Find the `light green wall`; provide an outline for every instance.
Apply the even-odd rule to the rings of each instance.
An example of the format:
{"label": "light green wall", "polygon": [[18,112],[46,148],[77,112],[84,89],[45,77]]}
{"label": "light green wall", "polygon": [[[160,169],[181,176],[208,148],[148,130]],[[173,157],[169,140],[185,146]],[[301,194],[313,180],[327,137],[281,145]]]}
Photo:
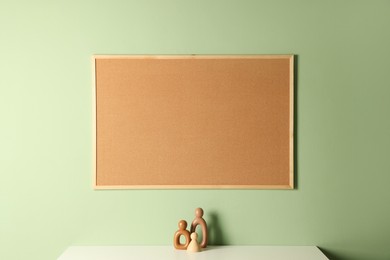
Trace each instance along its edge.
{"label": "light green wall", "polygon": [[[333,259],[390,259],[390,147],[390,1],[309,1],[271,0],[267,1],[223,0],[159,0],[54,1],[0,0],[0,260],[53,260],[69,245],[170,244],[180,218],[192,220],[194,207],[202,206],[211,227],[211,242],[215,244],[318,245]],[[297,54],[297,149],[296,158],[298,187],[294,190],[152,190],[92,191],[91,159],[92,89],[91,54]]]}

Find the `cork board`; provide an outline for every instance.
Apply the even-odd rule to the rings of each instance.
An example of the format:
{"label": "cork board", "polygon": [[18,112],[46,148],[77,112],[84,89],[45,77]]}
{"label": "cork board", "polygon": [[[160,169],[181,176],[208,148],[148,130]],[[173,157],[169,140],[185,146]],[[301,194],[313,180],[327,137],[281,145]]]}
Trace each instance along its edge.
{"label": "cork board", "polygon": [[210,188],[255,189],[293,189],[293,55],[208,56],[93,56],[94,76],[94,136],[94,160],[93,164],[94,188],[99,189],[165,189]]}

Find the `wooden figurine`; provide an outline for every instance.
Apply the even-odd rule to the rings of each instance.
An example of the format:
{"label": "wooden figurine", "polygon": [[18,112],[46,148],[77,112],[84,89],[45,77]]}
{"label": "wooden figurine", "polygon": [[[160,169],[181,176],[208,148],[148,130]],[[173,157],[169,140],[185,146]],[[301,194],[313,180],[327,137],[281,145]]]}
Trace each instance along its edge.
{"label": "wooden figurine", "polygon": [[[174,235],[174,246],[176,249],[183,250],[187,249],[188,246],[190,242],[190,233],[187,229],[186,231],[187,226],[187,222],[184,220],[180,220],[178,224],[179,230],[176,231]],[[180,237],[183,235],[185,239],[185,243],[183,244],[180,243]]]}
{"label": "wooden figurine", "polygon": [[194,233],[191,233],[191,241],[188,246],[187,249],[187,251],[192,252],[200,252],[201,250],[201,248],[197,240],[198,236],[196,232],[192,232]]}
{"label": "wooden figurine", "polygon": [[192,233],[195,232],[197,225],[199,225],[201,226],[202,236],[202,240],[200,243],[200,247],[202,248],[206,248],[208,239],[208,234],[206,221],[202,218],[204,213],[202,208],[196,208],[195,213],[195,218],[192,223],[191,226],[190,232]]}

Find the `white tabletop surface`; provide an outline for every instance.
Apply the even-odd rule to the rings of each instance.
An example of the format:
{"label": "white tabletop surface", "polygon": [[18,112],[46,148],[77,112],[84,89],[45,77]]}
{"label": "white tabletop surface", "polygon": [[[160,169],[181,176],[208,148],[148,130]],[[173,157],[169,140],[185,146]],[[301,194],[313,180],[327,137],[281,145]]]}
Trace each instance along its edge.
{"label": "white tabletop surface", "polygon": [[283,259],[290,260],[329,260],[316,246],[211,246],[198,253],[191,253],[184,250],[177,250],[170,246],[71,246],[56,260],[146,260],[156,259],[163,260],[262,260],[279,260]]}

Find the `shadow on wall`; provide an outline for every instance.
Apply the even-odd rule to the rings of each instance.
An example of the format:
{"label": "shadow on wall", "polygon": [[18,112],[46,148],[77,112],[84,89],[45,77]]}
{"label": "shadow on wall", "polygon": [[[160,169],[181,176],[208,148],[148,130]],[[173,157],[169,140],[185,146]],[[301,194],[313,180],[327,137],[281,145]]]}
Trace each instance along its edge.
{"label": "shadow on wall", "polygon": [[209,239],[208,244],[211,245],[226,245],[229,243],[227,239],[224,236],[220,222],[219,216],[214,212],[210,212],[208,215],[208,223],[207,221]]}
{"label": "shadow on wall", "polygon": [[293,138],[294,142],[293,147],[294,145],[294,170],[294,189],[298,189],[298,159],[298,151],[297,147],[298,141],[298,137],[297,132],[298,134],[298,127],[297,129],[298,123],[298,67],[299,57],[298,55],[294,55],[294,80],[293,84],[294,88],[293,99],[294,97],[293,103],[294,101],[294,108],[293,106],[294,112],[293,120],[294,122],[294,134]]}
{"label": "shadow on wall", "polygon": [[333,260],[352,260],[352,259],[347,257],[332,253],[330,250],[326,249],[322,248],[324,247],[319,247],[320,250],[325,254],[328,259]]}

